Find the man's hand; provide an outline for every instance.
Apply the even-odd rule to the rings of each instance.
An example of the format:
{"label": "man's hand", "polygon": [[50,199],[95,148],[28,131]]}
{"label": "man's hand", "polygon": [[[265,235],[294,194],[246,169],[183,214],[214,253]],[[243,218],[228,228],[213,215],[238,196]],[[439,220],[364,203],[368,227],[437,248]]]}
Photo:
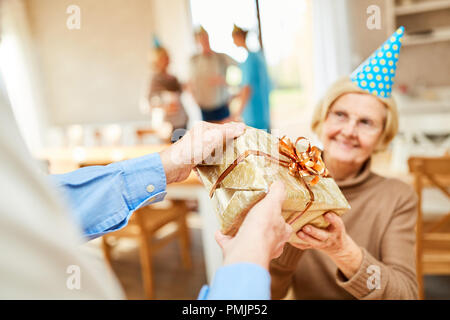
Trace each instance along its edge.
{"label": "man's hand", "polygon": [[166,176],[166,183],[180,182],[186,179],[194,167],[211,155],[213,151],[222,152],[223,146],[230,141],[244,133],[245,128],[245,124],[241,123],[229,123],[222,125],[203,122],[199,122],[180,139],[174,144],[160,153],[161,160],[163,165]]}
{"label": "man's hand", "polygon": [[280,256],[283,250],[283,246],[289,238],[293,231],[290,225],[286,223],[281,214],[282,204],[285,198],[285,189],[282,182],[278,181],[273,183],[268,194],[251,209],[247,215],[238,232],[234,237],[226,236],[218,231],[216,233],[216,239],[223,251],[224,257],[224,265],[235,263],[245,262],[256,263],[268,270],[269,261]]}

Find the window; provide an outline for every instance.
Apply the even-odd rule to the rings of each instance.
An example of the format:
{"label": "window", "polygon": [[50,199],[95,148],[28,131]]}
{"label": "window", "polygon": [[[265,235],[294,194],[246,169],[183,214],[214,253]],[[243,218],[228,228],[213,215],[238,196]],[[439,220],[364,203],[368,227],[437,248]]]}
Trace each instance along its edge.
{"label": "window", "polygon": [[[308,0],[259,0],[259,5],[262,39],[266,60],[273,85],[273,90],[270,97],[273,128],[283,128],[282,134],[291,134],[287,131],[292,126],[292,136],[310,133],[297,130],[300,127],[309,127],[309,125],[301,126],[301,121],[309,122],[310,116],[302,116],[307,112],[308,98],[307,94],[312,72],[310,30],[310,6]],[[257,7],[255,0],[191,0],[191,6],[192,22],[194,27],[202,26],[209,32],[211,48],[215,51],[226,53],[241,63],[246,57],[245,50],[237,48],[233,43],[231,34],[234,24],[249,30],[247,44],[250,50],[259,50]],[[296,114],[299,118],[293,118],[291,114]]]}

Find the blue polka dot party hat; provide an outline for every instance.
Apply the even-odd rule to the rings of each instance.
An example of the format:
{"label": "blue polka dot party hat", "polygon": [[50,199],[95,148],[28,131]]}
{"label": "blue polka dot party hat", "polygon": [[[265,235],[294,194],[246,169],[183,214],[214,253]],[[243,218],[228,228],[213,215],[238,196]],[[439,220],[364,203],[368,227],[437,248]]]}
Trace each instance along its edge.
{"label": "blue polka dot party hat", "polygon": [[372,94],[381,98],[387,98],[391,96],[392,86],[394,82],[393,80],[395,76],[398,59],[405,27],[401,26],[381,46],[350,75],[351,80],[357,84],[362,89]]}

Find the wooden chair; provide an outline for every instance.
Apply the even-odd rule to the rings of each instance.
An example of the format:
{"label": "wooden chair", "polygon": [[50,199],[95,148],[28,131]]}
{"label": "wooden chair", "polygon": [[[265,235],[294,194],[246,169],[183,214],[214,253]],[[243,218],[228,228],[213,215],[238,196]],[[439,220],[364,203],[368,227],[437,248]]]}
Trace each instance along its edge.
{"label": "wooden chair", "polygon": [[423,189],[427,187],[437,188],[450,199],[449,185],[450,187],[450,157],[449,155],[437,158],[413,157],[408,159],[409,170],[414,176],[414,183],[418,198],[418,213],[416,229],[416,263],[419,292],[419,298],[424,300],[424,294],[423,275],[441,275],[450,274],[450,212],[439,219],[427,219],[422,212],[423,194]]}
{"label": "wooden chair", "polygon": [[[139,241],[141,269],[144,287],[147,298],[152,299],[154,296],[152,270],[152,257],[155,252],[163,247],[169,242],[175,239],[178,240],[181,251],[181,260],[183,265],[186,269],[190,269],[192,264],[190,254],[190,240],[188,227],[186,221],[186,216],[189,211],[184,200],[172,200],[169,208],[160,209],[151,205],[141,208],[134,213],[127,226],[122,229],[103,236],[103,250],[107,261],[111,266],[111,253],[112,247],[111,240],[116,240],[122,238],[135,238]],[[177,227],[176,230],[159,239],[155,239],[155,234],[163,227],[172,222],[176,223]]]}
{"label": "wooden chair", "polygon": [[[189,230],[187,224],[187,215],[190,210],[185,200],[170,200],[167,207],[158,207],[158,204],[146,206],[135,211],[129,221],[127,226],[117,231],[107,234],[102,237],[102,247],[107,262],[112,267],[112,262],[111,252],[113,248],[112,240],[116,240],[122,238],[135,238],[139,241],[141,269],[145,293],[148,299],[154,298],[152,270],[152,257],[155,252],[163,247],[169,242],[173,240],[178,240],[181,252],[181,260],[183,265],[186,269],[190,269],[192,265],[190,253],[190,241]],[[161,229],[170,223],[174,223],[178,228],[158,239],[155,236]],[[80,164],[80,168],[92,165],[106,165],[109,163],[91,163],[85,162]]]}

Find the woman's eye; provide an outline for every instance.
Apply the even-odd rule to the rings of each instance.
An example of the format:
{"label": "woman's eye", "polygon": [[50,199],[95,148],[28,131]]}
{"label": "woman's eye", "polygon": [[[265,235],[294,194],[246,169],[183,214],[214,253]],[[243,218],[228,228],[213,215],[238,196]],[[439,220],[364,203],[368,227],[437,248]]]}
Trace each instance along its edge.
{"label": "woman's eye", "polygon": [[345,113],[337,111],[336,113],[335,111],[335,115],[338,117],[344,117],[345,115]]}
{"label": "woman's eye", "polygon": [[373,122],[371,120],[367,119],[363,119],[359,121],[361,122],[359,123],[361,123],[366,126],[372,126]]}

